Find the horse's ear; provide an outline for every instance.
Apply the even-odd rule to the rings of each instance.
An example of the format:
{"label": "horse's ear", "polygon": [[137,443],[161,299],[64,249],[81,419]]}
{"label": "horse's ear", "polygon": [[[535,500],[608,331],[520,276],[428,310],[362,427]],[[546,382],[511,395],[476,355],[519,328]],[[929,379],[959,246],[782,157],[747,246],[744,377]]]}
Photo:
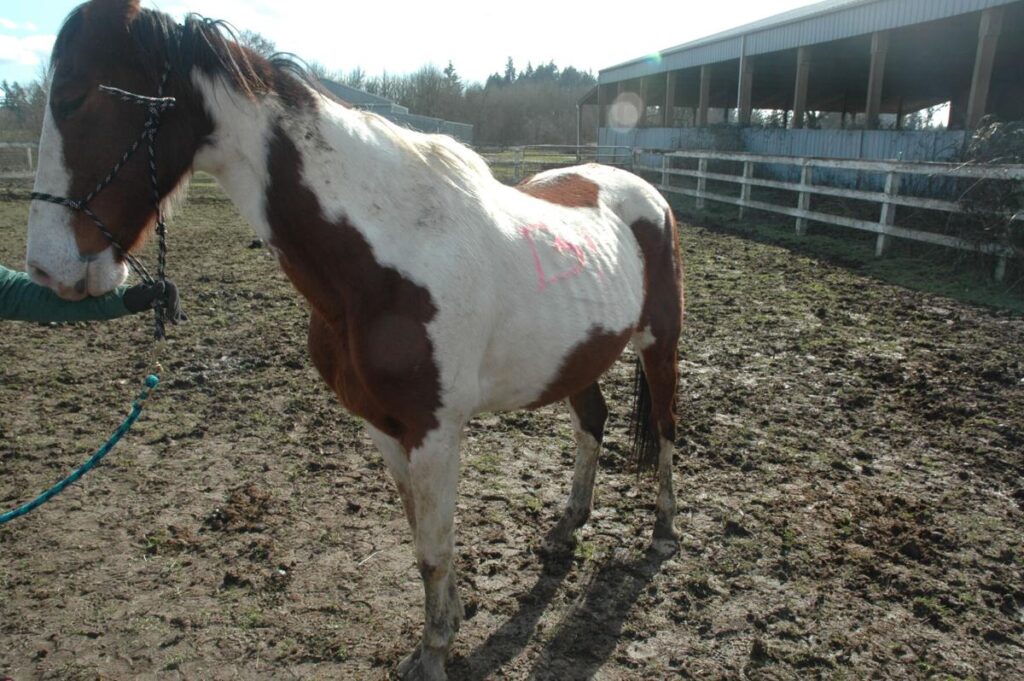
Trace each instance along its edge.
{"label": "horse's ear", "polygon": [[105,25],[111,28],[124,28],[140,13],[140,0],[91,0],[85,7],[86,16],[90,23],[97,25]]}

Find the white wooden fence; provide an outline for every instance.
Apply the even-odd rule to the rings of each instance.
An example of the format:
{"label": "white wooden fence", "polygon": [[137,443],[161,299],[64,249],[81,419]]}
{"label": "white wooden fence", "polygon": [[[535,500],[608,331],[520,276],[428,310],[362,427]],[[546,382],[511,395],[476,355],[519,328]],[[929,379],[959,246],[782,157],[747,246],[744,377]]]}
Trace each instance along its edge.
{"label": "white wooden fence", "polygon": [[[38,145],[33,143],[0,142],[0,178],[30,178],[35,175],[36,165],[36,160]],[[26,163],[22,167],[19,157],[25,158]],[[23,152],[14,151],[19,149],[23,150]]]}
{"label": "white wooden fence", "polygon": [[487,161],[496,177],[503,181],[516,183],[534,174],[545,170],[590,162],[598,162],[632,169],[634,149],[630,147],[558,145],[529,145],[523,146],[496,148],[477,147],[476,151]]}
{"label": "white wooden fence", "polygon": [[[882,255],[893,237],[993,255],[997,256],[996,279],[1001,281],[1005,275],[1007,259],[1022,254],[1002,245],[969,241],[952,236],[901,227],[894,225],[897,206],[902,206],[956,213],[964,212],[962,206],[954,201],[903,195],[899,193],[901,175],[916,175],[947,178],[963,178],[1024,181],[1024,165],[989,166],[935,163],[855,160],[756,155],[744,153],[686,151],[670,152],[634,150],[634,167],[637,172],[657,174],[660,178],[659,190],[695,198],[698,211],[703,208],[708,200],[738,206],[741,217],[746,209],[756,209],[796,217],[796,232],[803,235],[810,220],[876,233],[876,255]],[[878,192],[838,188],[812,183],[814,168],[881,173],[886,177],[884,191]],[[869,221],[810,209],[810,199],[813,194],[880,203],[879,220]],[[754,177],[754,168],[759,164],[798,166],[801,170],[799,183]],[[798,193],[797,207],[787,206],[751,199],[752,186]],[[742,175],[708,172],[708,161],[728,161],[742,163]],[[739,197],[707,191],[708,180],[740,185]],[[696,189],[673,184],[672,178],[678,176],[696,179]],[[675,160],[696,160],[697,169],[672,167]],[[1006,218],[1012,220],[1024,220],[1023,212]],[[660,157],[660,165],[650,164],[651,157]]]}

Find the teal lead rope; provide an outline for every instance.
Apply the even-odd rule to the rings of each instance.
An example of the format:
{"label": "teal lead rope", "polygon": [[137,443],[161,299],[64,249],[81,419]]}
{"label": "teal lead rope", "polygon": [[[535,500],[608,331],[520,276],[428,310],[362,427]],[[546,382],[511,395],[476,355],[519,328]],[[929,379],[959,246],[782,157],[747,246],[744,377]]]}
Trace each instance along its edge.
{"label": "teal lead rope", "polygon": [[114,447],[132,427],[140,415],[145,402],[159,383],[159,378],[155,375],[149,375],[145,380],[145,386],[132,404],[132,408],[129,414],[105,444],[84,463],[65,478],[30,502],[0,515],[0,526],[28,513],[46,502],[82,477],[99,463]]}

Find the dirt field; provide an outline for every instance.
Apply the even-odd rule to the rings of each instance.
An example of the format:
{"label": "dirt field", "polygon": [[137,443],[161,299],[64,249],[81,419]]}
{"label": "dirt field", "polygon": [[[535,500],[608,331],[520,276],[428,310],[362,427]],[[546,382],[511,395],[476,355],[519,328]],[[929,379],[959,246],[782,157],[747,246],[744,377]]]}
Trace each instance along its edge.
{"label": "dirt field", "polygon": [[[467,431],[458,519],[460,585],[468,614],[448,665],[451,679],[849,678],[1010,679],[1024,674],[1024,319],[896,288],[785,250],[686,225],[688,320],[682,344],[681,422],[677,466],[681,549],[667,558],[648,551],[655,482],[635,477],[626,458],[627,366],[620,363],[605,382],[613,417],[597,483],[595,512],[572,558],[543,559],[536,551],[567,497],[573,451],[569,418],[562,408],[479,417]],[[421,589],[398,496],[358,421],[339,408],[316,377],[305,352],[306,309],[265,250],[248,248],[253,233],[214,189],[199,187],[172,225],[170,263],[190,317],[160,352],[164,384],[134,431],[97,471],[37,512],[0,529],[0,679],[382,679],[413,645],[421,627]],[[0,321],[0,507],[7,509],[42,490],[101,444],[123,416],[152,360],[148,317],[53,328]],[[0,202],[0,263],[22,267],[28,206],[23,189],[6,188]]]}

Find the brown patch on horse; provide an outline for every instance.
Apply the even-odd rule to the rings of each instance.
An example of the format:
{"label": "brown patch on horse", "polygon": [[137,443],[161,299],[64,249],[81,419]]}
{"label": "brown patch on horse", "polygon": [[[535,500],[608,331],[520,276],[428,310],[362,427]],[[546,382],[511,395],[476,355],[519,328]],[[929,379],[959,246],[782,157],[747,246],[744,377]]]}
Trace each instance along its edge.
{"label": "brown patch on horse", "polygon": [[333,222],[325,219],[315,194],[302,183],[302,158],[294,144],[279,127],[271,135],[268,158],[270,181],[266,196],[266,214],[272,230],[271,245],[278,251],[283,270],[312,306],[308,343],[314,365],[345,407],[400,442],[408,452],[421,445],[427,433],[437,427],[436,412],[440,405],[440,379],[427,326],[437,312],[429,291],[403,277],[397,270],[380,264],[362,234],[345,217]]}
{"label": "brown patch on horse", "polygon": [[533,409],[581,393],[609,368],[621,354],[634,331],[632,327],[619,331],[609,331],[593,326],[585,340],[574,347],[562,363],[557,376],[544,390],[539,398],[527,407]]}
{"label": "brown patch on horse", "polygon": [[532,183],[533,178],[528,178],[519,184],[515,188],[526,194],[549,202],[568,207],[598,207],[599,188],[596,183],[576,173],[567,173]]}
{"label": "brown patch on horse", "polygon": [[[655,341],[641,352],[644,364],[642,369],[638,368],[637,391],[642,410],[650,410],[639,419],[650,423],[637,423],[638,445],[642,458],[647,459],[653,452],[656,460],[657,436],[674,441],[676,419],[675,406],[676,400],[675,391],[678,380],[677,352],[683,317],[684,294],[683,283],[683,266],[676,222],[671,210],[666,210],[664,224],[660,225],[645,219],[638,220],[630,226],[643,255],[644,267],[644,303],[637,329],[642,330],[648,327]],[[649,405],[643,405],[645,397],[649,397]],[[642,393],[649,389],[649,396]]]}
{"label": "brown patch on horse", "polygon": [[576,415],[581,429],[588,433],[600,444],[603,440],[604,429],[608,414],[608,409],[599,385],[596,381],[579,393],[572,395],[568,398],[573,411]]}

